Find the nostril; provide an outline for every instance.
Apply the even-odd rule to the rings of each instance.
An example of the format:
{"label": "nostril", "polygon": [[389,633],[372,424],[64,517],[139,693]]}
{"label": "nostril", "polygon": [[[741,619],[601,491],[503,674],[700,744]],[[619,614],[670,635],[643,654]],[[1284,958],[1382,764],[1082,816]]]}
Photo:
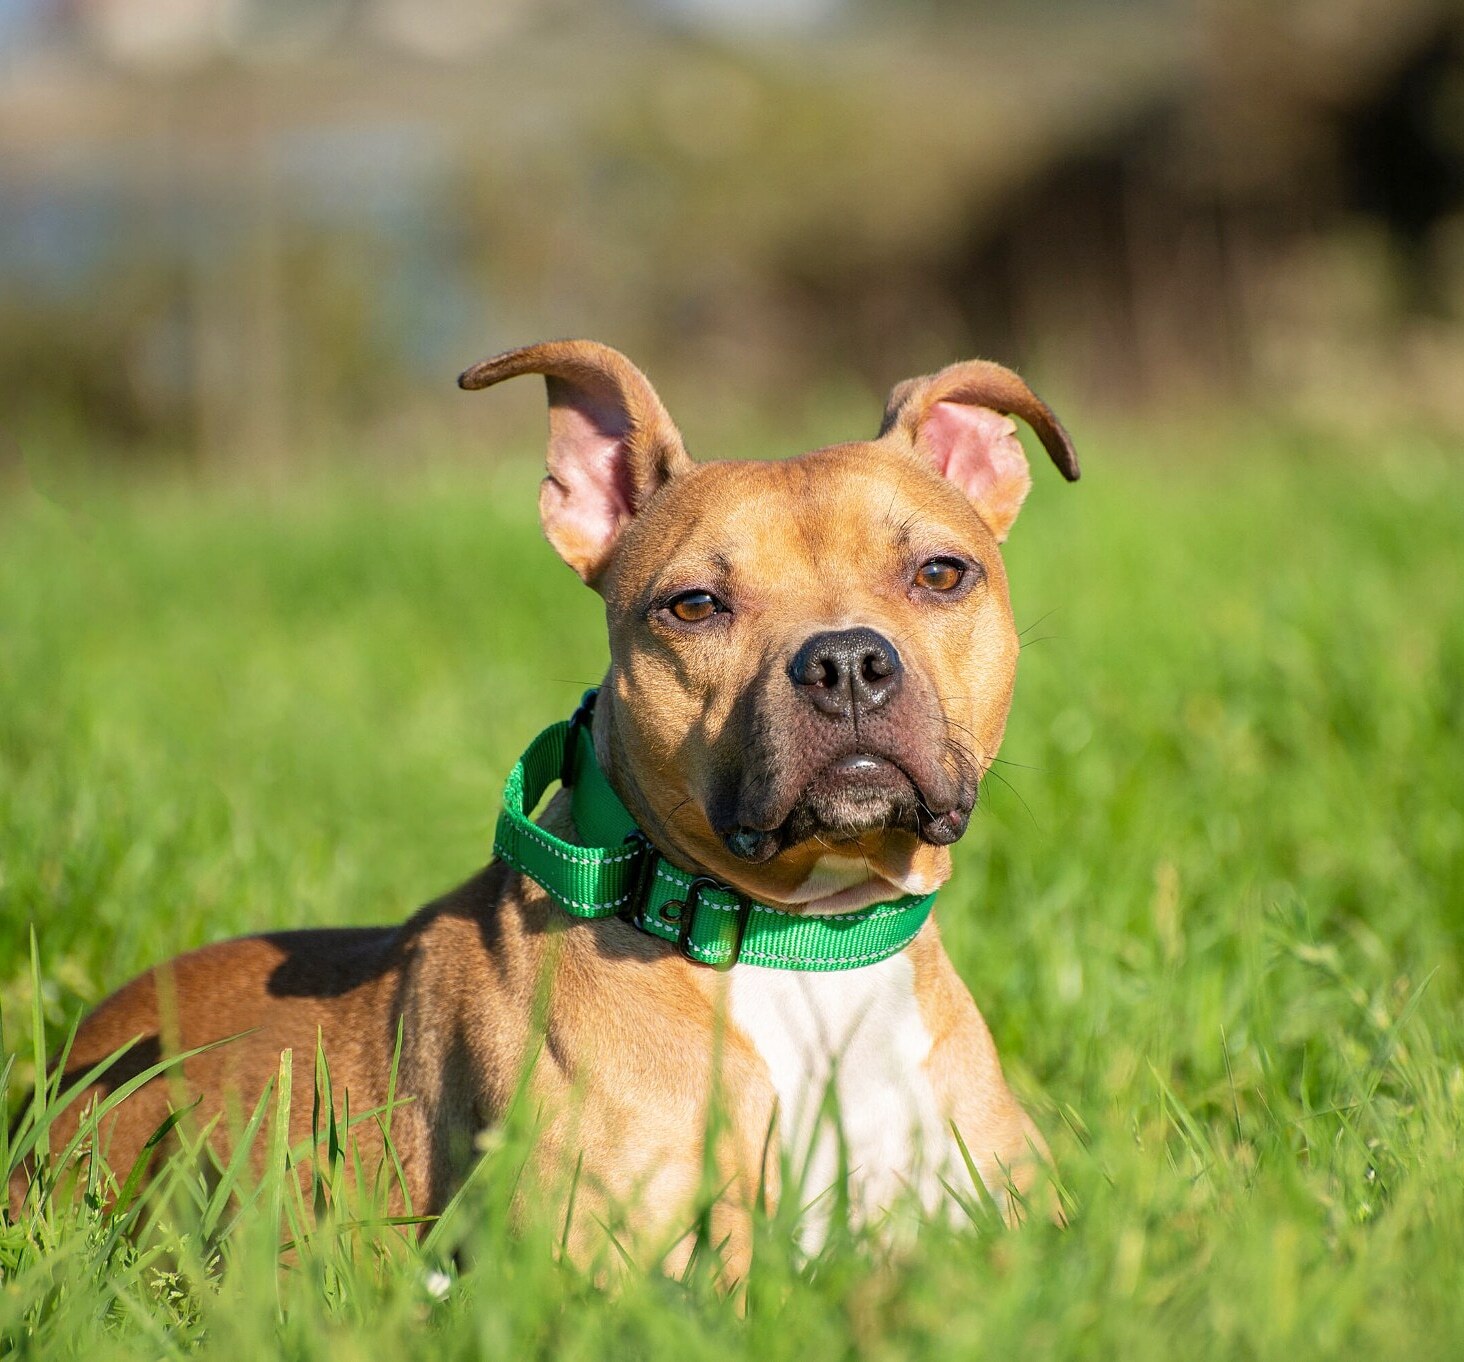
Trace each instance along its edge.
{"label": "nostril", "polygon": [[834,689],[840,685],[840,672],[835,662],[827,657],[816,655],[807,659],[801,667],[797,668],[795,679],[804,686],[826,689]]}
{"label": "nostril", "polygon": [[861,672],[864,680],[870,684],[887,678],[895,671],[892,659],[882,651],[870,651],[863,657]]}

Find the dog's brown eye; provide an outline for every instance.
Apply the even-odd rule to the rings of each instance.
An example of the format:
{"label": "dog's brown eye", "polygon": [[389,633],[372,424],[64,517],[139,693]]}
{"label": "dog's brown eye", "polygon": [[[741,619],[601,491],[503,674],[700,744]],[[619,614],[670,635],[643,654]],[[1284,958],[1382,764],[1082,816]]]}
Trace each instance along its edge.
{"label": "dog's brown eye", "polygon": [[679,620],[689,623],[701,622],[716,614],[721,607],[716,598],[709,593],[700,591],[691,591],[676,597],[667,603],[665,608]]}
{"label": "dog's brown eye", "polygon": [[957,561],[946,558],[937,558],[927,562],[918,569],[916,579],[920,586],[935,592],[949,592],[961,584],[966,572],[965,566]]}

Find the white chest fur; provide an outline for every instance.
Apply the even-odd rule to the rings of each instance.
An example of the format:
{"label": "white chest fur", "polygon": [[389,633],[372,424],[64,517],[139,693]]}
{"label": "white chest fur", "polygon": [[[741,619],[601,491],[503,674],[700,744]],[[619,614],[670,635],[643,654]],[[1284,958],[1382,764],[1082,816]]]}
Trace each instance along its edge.
{"label": "white chest fur", "polygon": [[[916,999],[912,963],[902,955],[851,971],[816,973],[739,966],[731,973],[730,1018],[763,1056],[779,1100],[779,1140],[796,1173],[808,1162],[800,1199],[806,1204],[830,1189],[838,1176],[840,1131],[847,1160],[853,1214],[861,1223],[873,1221],[914,1191],[923,1207],[933,1210],[945,1199],[941,1181],[963,1166],[924,1068],[932,1043]],[[823,1238],[831,1198],[824,1194],[807,1216],[805,1246],[811,1248]],[[837,1102],[838,1126],[829,1117],[828,1095]]]}

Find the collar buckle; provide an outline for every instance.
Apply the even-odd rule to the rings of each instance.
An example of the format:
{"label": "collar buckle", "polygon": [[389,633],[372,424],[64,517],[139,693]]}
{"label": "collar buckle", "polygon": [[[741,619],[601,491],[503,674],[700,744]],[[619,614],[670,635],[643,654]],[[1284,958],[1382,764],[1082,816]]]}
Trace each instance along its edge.
{"label": "collar buckle", "polygon": [[692,932],[704,890],[729,888],[709,876],[696,876],[687,887],[684,899],[667,901],[659,911],[663,921],[677,924],[678,930],[676,945],[680,954],[691,963],[706,966],[721,972],[729,971],[738,962],[753,904],[747,896],[735,891],[737,899],[735,929],[730,951],[726,959],[719,962],[703,960],[693,953]]}
{"label": "collar buckle", "polygon": [[[680,899],[668,899],[655,911],[659,926],[677,928],[675,944],[679,953],[690,963],[724,972],[738,962],[753,905],[749,898],[712,877],[703,875],[692,879]],[[702,905],[702,896],[709,889],[735,893],[737,898],[735,929],[728,958],[719,962],[705,960],[694,953],[693,932],[697,913]],[[660,931],[648,926],[648,910],[658,853],[645,834],[637,828],[625,838],[625,843],[636,848],[638,858],[628,902],[619,915],[637,930],[666,939]]]}

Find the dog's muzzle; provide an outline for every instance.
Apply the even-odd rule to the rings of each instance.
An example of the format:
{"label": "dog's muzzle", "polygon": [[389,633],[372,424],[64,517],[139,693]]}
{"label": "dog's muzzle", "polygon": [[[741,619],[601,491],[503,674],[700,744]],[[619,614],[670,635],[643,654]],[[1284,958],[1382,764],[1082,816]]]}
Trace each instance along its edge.
{"label": "dog's muzzle", "polygon": [[749,863],[763,863],[786,849],[817,839],[832,845],[883,832],[905,832],[932,846],[950,845],[965,832],[976,795],[978,774],[952,744],[936,697],[905,664],[893,642],[871,627],[816,632],[799,646],[781,670],[748,695],[726,782],[707,815],[730,853]]}

